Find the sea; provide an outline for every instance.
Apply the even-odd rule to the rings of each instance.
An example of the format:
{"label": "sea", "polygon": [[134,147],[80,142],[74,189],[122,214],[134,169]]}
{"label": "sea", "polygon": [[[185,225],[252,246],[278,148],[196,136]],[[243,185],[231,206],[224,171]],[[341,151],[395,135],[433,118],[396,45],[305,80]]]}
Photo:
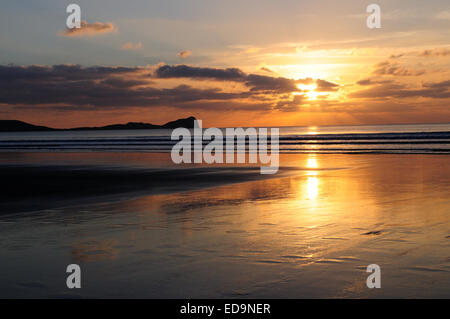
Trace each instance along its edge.
{"label": "sea", "polygon": [[[414,124],[412,125],[374,125],[342,126],[316,126],[283,127],[279,128],[279,137],[280,153],[400,153],[423,154],[450,154],[450,124]],[[172,130],[115,130],[93,131],[65,131],[0,133],[0,152],[112,152],[169,152],[178,141],[171,139]],[[204,141],[205,145],[209,141]]]}

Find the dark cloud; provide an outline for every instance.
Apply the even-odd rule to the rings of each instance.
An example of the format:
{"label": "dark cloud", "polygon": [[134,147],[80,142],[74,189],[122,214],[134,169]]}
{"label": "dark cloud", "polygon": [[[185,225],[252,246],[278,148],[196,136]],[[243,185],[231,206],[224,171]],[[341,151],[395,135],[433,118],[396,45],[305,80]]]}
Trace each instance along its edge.
{"label": "dark cloud", "polygon": [[220,89],[198,89],[185,85],[178,86],[170,89],[161,89],[147,86],[151,83],[142,68],[133,68],[119,67],[115,68],[105,67],[94,67],[84,68],[74,65],[60,65],[52,67],[42,66],[0,66],[0,103],[15,105],[37,105],[50,104],[103,107],[153,106],[158,105],[176,105],[183,102],[197,100],[225,100],[246,97],[245,92],[240,94],[222,92]]}
{"label": "dark cloud", "polygon": [[260,70],[265,72],[272,73],[276,73],[274,71],[270,70],[270,69],[265,67],[261,67]]}
{"label": "dark cloud", "polygon": [[317,87],[315,90],[315,91],[322,92],[329,92],[336,91],[339,89],[339,85],[335,83],[330,82],[325,80],[317,79],[316,82]]}
{"label": "dark cloud", "polygon": [[425,50],[420,53],[419,56],[426,57],[434,57],[445,56],[449,56],[450,54],[450,49],[444,48],[442,49],[437,49]]}
{"label": "dark cloud", "polygon": [[303,103],[305,99],[305,95],[293,95],[295,96],[291,99],[287,99],[279,101],[276,106],[275,109],[281,110],[285,112],[293,112],[298,111],[300,107]]}
{"label": "dark cloud", "polygon": [[[298,91],[295,80],[284,78],[247,74],[236,68],[225,69],[199,68],[184,66],[162,66],[157,68],[156,72],[151,72],[151,68],[129,67],[82,67],[77,65],[33,66],[10,66],[0,66],[0,104],[21,107],[33,107],[52,108],[60,110],[91,110],[136,107],[149,107],[166,106],[178,108],[197,108],[232,106],[236,109],[261,109],[276,108],[278,101],[285,99],[294,91]],[[186,84],[168,88],[155,87],[154,82],[159,78],[184,78],[209,79],[224,81],[235,81],[243,84],[242,92],[228,92],[220,88],[197,88]]]}
{"label": "dark cloud", "polygon": [[204,79],[236,81],[244,81],[246,76],[240,69],[236,68],[221,69],[213,68],[209,68],[193,67],[186,65],[179,65],[173,66],[167,65],[163,65],[156,70],[155,75],[159,78],[187,78]]}
{"label": "dark cloud", "polygon": [[364,86],[378,85],[379,84],[392,83],[392,80],[375,80],[368,78],[369,79],[364,79],[357,82],[355,82],[359,85]]}
{"label": "dark cloud", "polygon": [[425,70],[417,70],[419,71],[409,69],[404,67],[402,67],[395,63],[391,63],[390,61],[385,61],[379,63],[375,65],[375,70],[371,73],[378,75],[404,76],[419,76],[425,74]]}
{"label": "dark cloud", "polygon": [[415,56],[430,58],[431,57],[445,57],[450,55],[450,48],[436,48],[432,49],[428,49],[421,51],[413,51],[405,52],[397,54],[393,54],[388,58],[393,60],[401,58],[401,57],[414,55]]}
{"label": "dark cloud", "polygon": [[129,88],[133,87],[147,85],[152,84],[154,83],[146,80],[130,79],[132,80],[130,80],[122,78],[106,78],[108,79],[102,80],[102,83],[108,85],[112,87],[121,88]]}
{"label": "dark cloud", "polygon": [[437,88],[446,89],[450,89],[450,80],[448,80],[444,81],[435,83],[427,83],[423,84],[424,87],[431,88]]}
{"label": "dark cloud", "polygon": [[57,79],[72,81],[96,79],[113,75],[120,75],[128,73],[133,73],[142,69],[135,67],[88,67],[84,68],[78,65],[64,65],[46,66],[34,65],[23,67],[25,66],[7,65],[9,66],[0,65],[0,81],[13,81],[22,80],[26,81],[41,80],[59,80]]}
{"label": "dark cloud", "polygon": [[281,77],[275,77],[252,74],[249,74],[246,78],[246,83],[245,81],[246,86],[250,87],[250,91],[256,91],[284,93],[293,92],[299,91],[295,80]]}
{"label": "dark cloud", "polygon": [[375,98],[379,99],[390,98],[406,98],[419,97],[439,99],[445,99],[450,98],[450,81],[446,81],[442,82],[425,84],[419,88],[410,88],[405,85],[394,83],[378,85],[374,86],[370,88],[351,93],[348,97],[355,98]]}
{"label": "dark cloud", "polygon": [[231,81],[244,83],[251,91],[270,92],[274,93],[293,92],[299,91],[296,80],[280,77],[276,77],[253,74],[247,74],[237,68],[226,68],[228,69],[211,68],[193,67],[186,65],[178,65],[174,66],[164,65],[158,68],[155,72],[156,77],[161,78],[181,78],[202,79],[206,79],[218,81]]}
{"label": "dark cloud", "polygon": [[[291,111],[298,108],[306,99],[297,85],[301,83],[306,84],[316,83],[320,91],[333,91],[338,89],[340,85],[323,80],[303,79],[297,80],[280,77],[251,74],[247,74],[236,68],[221,69],[192,67],[187,65],[148,67],[83,67],[78,65],[30,66],[0,66],[0,103],[12,107],[39,107],[43,109],[72,110],[88,110],[125,109],[129,107],[168,107],[194,109],[227,107],[236,110],[260,110],[275,109],[283,111]],[[161,87],[155,82],[171,78],[188,78],[196,80],[212,80],[218,82],[230,81],[242,84],[240,91],[235,87],[229,91],[219,84],[213,88],[195,87],[196,83],[190,85],[184,84],[168,88]]]}
{"label": "dark cloud", "polygon": [[391,59],[396,59],[400,58],[404,56],[403,52],[402,54],[398,54],[396,55],[394,54],[389,57]]}

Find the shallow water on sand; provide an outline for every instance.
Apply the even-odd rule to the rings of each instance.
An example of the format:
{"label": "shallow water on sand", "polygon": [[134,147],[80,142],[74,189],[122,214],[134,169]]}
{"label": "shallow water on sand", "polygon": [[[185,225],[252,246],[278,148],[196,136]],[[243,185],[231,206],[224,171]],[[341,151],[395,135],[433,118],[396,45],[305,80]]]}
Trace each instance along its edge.
{"label": "shallow water on sand", "polygon": [[[0,216],[0,297],[87,297],[218,298],[223,297],[238,298],[399,297],[450,297],[450,176],[449,157],[444,155],[333,155],[307,154],[283,156],[280,164],[300,168],[295,174],[286,177],[233,184],[191,191],[147,196],[113,203],[90,204],[31,213]],[[82,289],[70,290],[66,288],[66,266],[72,263],[80,264],[82,271]],[[381,268],[382,289],[368,289],[366,285],[366,266],[377,263]]]}

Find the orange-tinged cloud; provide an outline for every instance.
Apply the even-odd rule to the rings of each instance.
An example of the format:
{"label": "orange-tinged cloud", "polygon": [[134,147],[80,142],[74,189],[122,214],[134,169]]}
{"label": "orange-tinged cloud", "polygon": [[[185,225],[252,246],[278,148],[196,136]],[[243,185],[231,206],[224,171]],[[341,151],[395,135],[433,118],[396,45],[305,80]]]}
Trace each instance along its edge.
{"label": "orange-tinged cloud", "polygon": [[444,48],[442,49],[440,49],[426,50],[420,53],[420,56],[425,57],[442,56],[449,56],[450,54],[450,49]]}
{"label": "orange-tinged cloud", "polygon": [[133,44],[132,42],[128,42],[126,43],[122,46],[122,50],[138,50],[142,48],[142,42],[137,42],[139,43]]}
{"label": "orange-tinged cloud", "polygon": [[106,23],[98,22],[88,23],[85,21],[81,21],[81,28],[66,29],[61,35],[69,37],[91,36],[96,35],[108,33],[116,31],[117,29],[115,25],[111,23]]}
{"label": "orange-tinged cloud", "polygon": [[184,50],[180,52],[177,55],[183,59],[186,58],[192,54],[193,53],[189,50]]}
{"label": "orange-tinged cloud", "polygon": [[379,63],[375,65],[375,69],[372,74],[381,75],[402,76],[419,76],[424,74],[427,72],[424,70],[414,70],[403,67],[395,63],[391,63],[390,61],[385,61]]}

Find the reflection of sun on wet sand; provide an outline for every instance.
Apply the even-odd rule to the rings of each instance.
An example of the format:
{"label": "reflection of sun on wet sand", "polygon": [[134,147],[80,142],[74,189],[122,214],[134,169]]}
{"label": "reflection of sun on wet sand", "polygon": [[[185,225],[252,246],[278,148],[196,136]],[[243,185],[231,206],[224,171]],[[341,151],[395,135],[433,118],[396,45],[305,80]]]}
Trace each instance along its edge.
{"label": "reflection of sun on wet sand", "polygon": [[[113,202],[95,203],[78,203],[77,207],[57,208],[39,213],[3,216],[0,225],[2,236],[0,257],[13,262],[18,255],[31,260],[39,258],[43,265],[53,263],[57,255],[61,267],[75,261],[89,270],[89,275],[95,278],[95,287],[85,287],[82,293],[91,296],[103,296],[112,284],[116,287],[115,296],[130,297],[273,297],[448,297],[450,263],[448,257],[450,172],[447,156],[425,155],[379,155],[293,154],[280,156],[281,165],[298,169],[278,178],[241,180],[233,183],[216,183],[207,187],[187,189],[132,198],[125,196]],[[374,262],[382,267],[383,290],[365,290],[366,266]],[[0,269],[9,279],[1,284],[18,295],[30,293],[25,287],[15,288],[15,282],[24,282],[2,264]],[[53,280],[51,269],[42,269],[42,276],[49,284],[41,290],[42,295],[61,293],[59,284]],[[231,167],[221,171],[234,173]]]}

